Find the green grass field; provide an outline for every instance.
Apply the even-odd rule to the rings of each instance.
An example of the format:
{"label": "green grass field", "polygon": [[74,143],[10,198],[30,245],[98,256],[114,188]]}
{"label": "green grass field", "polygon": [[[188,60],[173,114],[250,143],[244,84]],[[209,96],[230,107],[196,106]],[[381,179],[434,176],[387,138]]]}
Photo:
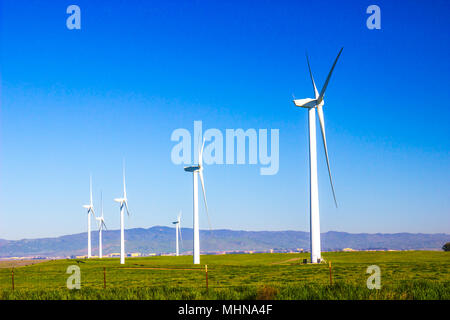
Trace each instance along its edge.
{"label": "green grass field", "polygon": [[[192,256],[127,258],[125,266],[121,266],[118,259],[99,259],[81,260],[80,264],[73,260],[55,260],[14,268],[14,290],[12,290],[12,273],[11,264],[0,269],[0,299],[234,299],[443,299],[450,300],[450,252],[406,251],[404,252],[342,252],[324,253],[322,258],[332,262],[333,284],[330,285],[328,264],[313,265],[300,263],[305,258],[309,258],[308,254],[260,254],[201,256],[201,266],[192,265]],[[67,290],[66,281],[70,275],[66,273],[67,267],[75,264],[81,268],[81,290]],[[370,275],[365,272],[369,265],[378,265],[381,269],[381,289],[369,290],[365,284]],[[204,264],[208,264],[208,291],[206,288]],[[104,286],[104,267],[106,271],[106,290]]]}

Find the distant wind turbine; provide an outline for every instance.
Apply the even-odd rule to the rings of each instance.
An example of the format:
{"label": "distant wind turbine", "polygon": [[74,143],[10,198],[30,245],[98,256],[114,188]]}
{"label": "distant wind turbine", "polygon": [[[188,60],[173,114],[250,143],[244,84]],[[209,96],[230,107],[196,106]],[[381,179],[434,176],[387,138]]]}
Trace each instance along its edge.
{"label": "distant wind turbine", "polygon": [[209,223],[209,216],[204,183],[203,172],[203,152],[205,141],[204,139],[201,149],[199,151],[198,165],[194,166],[184,167],[185,172],[193,172],[193,264],[200,264],[200,250],[199,229],[198,206],[198,180],[197,176],[199,175],[200,177],[203,193],[203,197],[208,218]]}
{"label": "distant wind turbine", "polygon": [[120,224],[121,232],[120,237],[121,245],[120,260],[120,264],[124,264],[125,262],[125,253],[124,232],[124,210],[126,209],[128,215],[130,214],[128,208],[126,189],[125,176],[125,164],[123,164],[123,197],[114,199],[114,201],[119,203],[120,205]]}
{"label": "distant wind turbine", "polygon": [[83,207],[87,209],[88,229],[88,258],[91,258],[91,214],[95,217],[94,207],[93,206],[92,187],[92,174],[90,177],[90,201],[88,205],[83,205]]}
{"label": "distant wind turbine", "polygon": [[99,258],[102,258],[102,233],[103,227],[106,231],[107,230],[106,225],[104,221],[103,208],[103,204],[102,193],[101,195],[101,215],[100,217],[96,217],[97,222],[98,220],[99,232]]}
{"label": "distant wind turbine", "polygon": [[320,225],[319,212],[318,182],[317,177],[317,161],[316,138],[316,120],[315,115],[316,109],[318,114],[321,129],[324,148],[327,164],[330,182],[335,204],[337,208],[337,203],[333,184],[328,154],[325,131],[324,114],[323,116],[324,95],[328,85],[330,78],[343,49],[341,48],[327,77],[324,85],[319,93],[316,87],[310,66],[308,56],[306,55],[308,67],[314,91],[315,98],[297,99],[292,100],[297,107],[302,107],[308,109],[309,119],[309,155],[310,177],[310,227],[311,249],[311,263],[320,263],[321,257]]}
{"label": "distant wind turbine", "polygon": [[181,210],[178,216],[177,215],[177,220],[171,223],[175,224],[176,234],[176,256],[179,256],[179,237],[182,244],[181,226]]}

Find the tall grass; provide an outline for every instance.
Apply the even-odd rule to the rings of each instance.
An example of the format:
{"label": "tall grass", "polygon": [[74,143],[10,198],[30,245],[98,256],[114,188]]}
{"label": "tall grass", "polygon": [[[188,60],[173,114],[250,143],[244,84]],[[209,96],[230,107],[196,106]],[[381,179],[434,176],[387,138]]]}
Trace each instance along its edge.
{"label": "tall grass", "polygon": [[212,300],[216,299],[223,300],[331,300],[441,300],[450,300],[450,283],[436,283],[425,281],[416,281],[412,282],[402,282],[396,285],[385,286],[378,290],[372,290],[350,283],[338,283],[331,285],[301,284],[297,285],[259,286],[239,286],[224,288],[204,289],[191,287],[187,288],[169,287],[171,286],[99,289],[85,288],[78,290],[59,289],[49,290],[33,290],[25,289],[0,291],[0,300],[125,300]]}

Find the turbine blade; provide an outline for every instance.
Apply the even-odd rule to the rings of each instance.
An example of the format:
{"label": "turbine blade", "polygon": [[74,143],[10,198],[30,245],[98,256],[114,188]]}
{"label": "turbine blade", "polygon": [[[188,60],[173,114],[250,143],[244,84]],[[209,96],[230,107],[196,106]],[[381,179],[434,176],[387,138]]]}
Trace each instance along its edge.
{"label": "turbine blade", "polygon": [[101,192],[101,216],[103,219],[103,204],[102,191]]}
{"label": "turbine blade", "polygon": [[203,139],[203,142],[201,148],[199,152],[199,167],[201,167],[203,162],[203,151],[205,143],[205,139]]}
{"label": "turbine blade", "polygon": [[308,54],[306,52],[306,57],[309,71],[310,75],[310,76],[314,90],[315,98],[317,99],[319,96],[318,90],[317,90],[316,86],[312,73],[309,60]]}
{"label": "turbine blade", "polygon": [[124,204],[126,208],[127,214],[129,217],[130,215],[130,213],[128,207],[127,201],[125,199]]}
{"label": "turbine blade", "polygon": [[199,174],[201,182],[203,194],[203,197],[205,205],[208,221],[210,231],[212,231],[211,228],[211,226],[209,214],[207,202],[205,188],[204,184],[203,171],[201,168],[199,171]]}
{"label": "turbine blade", "polygon": [[322,101],[326,90],[331,76],[336,64],[343,49],[343,47],[342,47],[338,54],[330,71],[323,87],[321,91],[318,99],[318,103],[320,103]]}
{"label": "turbine blade", "polygon": [[125,160],[123,160],[123,191],[124,199],[128,198],[126,196],[126,187],[125,172]]}
{"label": "turbine blade", "polygon": [[[193,161],[199,163],[199,159],[201,140],[201,134],[199,134],[197,138],[197,142],[194,141],[194,158]],[[195,157],[195,156],[197,156],[197,160]]]}
{"label": "turbine blade", "polygon": [[328,170],[330,182],[333,194],[333,196],[336,207],[338,207],[334,188],[332,178],[330,166],[329,161],[327,146],[326,139],[325,126],[324,119],[323,110],[321,105],[318,105],[317,109],[321,130],[322,134],[322,138],[325,152]]}
{"label": "turbine blade", "polygon": [[92,175],[90,175],[90,204],[92,207],[93,203],[92,190]]}
{"label": "turbine blade", "polygon": [[91,212],[94,217],[95,218],[96,218],[95,211],[93,207],[92,208]]}

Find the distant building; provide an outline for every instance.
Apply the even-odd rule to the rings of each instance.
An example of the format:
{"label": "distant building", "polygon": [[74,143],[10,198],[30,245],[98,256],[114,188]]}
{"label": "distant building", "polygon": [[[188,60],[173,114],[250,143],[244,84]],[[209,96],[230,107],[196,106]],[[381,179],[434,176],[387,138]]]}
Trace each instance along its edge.
{"label": "distant building", "polygon": [[345,248],[343,249],[342,250],[342,251],[346,252],[350,252],[357,251],[351,248]]}
{"label": "distant building", "polygon": [[110,257],[120,257],[120,253],[111,253],[106,256]]}
{"label": "distant building", "polygon": [[141,253],[131,253],[127,255],[130,257],[137,257],[141,256]]}

